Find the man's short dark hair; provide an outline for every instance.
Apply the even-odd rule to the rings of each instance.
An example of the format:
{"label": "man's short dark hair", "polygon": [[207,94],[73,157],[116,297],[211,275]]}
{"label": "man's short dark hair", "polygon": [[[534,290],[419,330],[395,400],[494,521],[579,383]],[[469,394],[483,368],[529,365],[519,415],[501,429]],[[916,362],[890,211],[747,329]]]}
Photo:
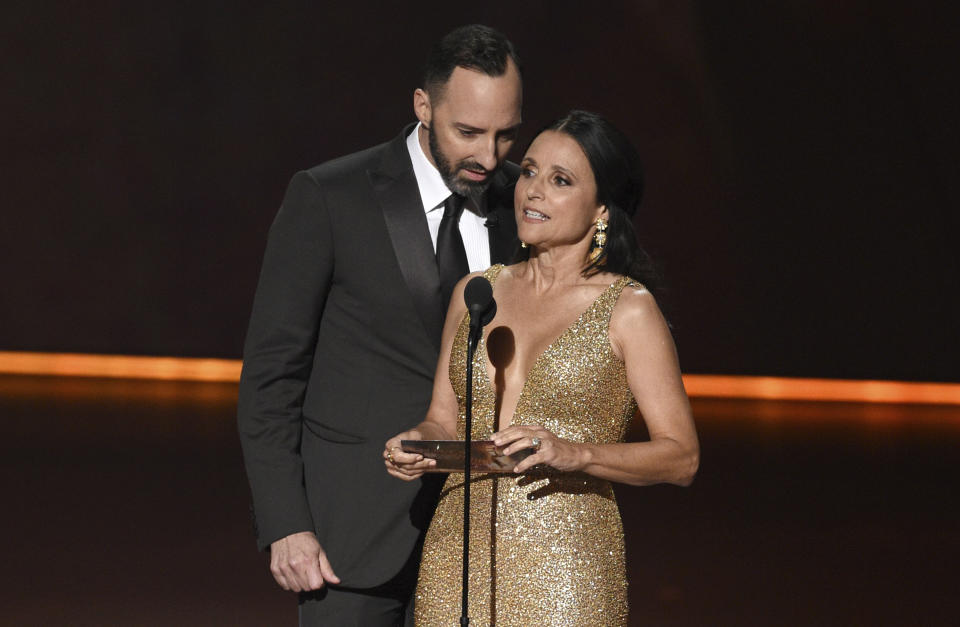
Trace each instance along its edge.
{"label": "man's short dark hair", "polygon": [[482,25],[474,24],[460,27],[447,34],[432,49],[424,69],[423,80],[423,88],[428,92],[436,104],[443,96],[444,88],[455,68],[459,66],[495,77],[504,75],[508,66],[508,60],[512,60],[519,73],[521,66],[514,47],[504,34],[492,28]]}

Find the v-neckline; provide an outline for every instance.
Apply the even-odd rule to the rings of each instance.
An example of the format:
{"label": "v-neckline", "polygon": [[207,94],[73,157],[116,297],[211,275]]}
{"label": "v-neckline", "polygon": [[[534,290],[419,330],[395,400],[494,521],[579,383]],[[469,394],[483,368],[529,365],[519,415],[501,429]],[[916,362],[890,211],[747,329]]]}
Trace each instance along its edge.
{"label": "v-neckline", "polygon": [[[527,387],[531,377],[546,355],[575,328],[580,325],[581,321],[596,307],[603,297],[619,283],[624,277],[620,277],[610,284],[581,312],[575,320],[558,334],[537,356],[527,372],[510,419],[509,426],[513,425],[516,413],[527,393]],[[492,364],[487,351],[487,337],[482,337],[480,343],[483,377],[487,389],[496,400],[497,393],[490,378],[490,370]],[[494,430],[496,431],[499,416],[494,415]]]}

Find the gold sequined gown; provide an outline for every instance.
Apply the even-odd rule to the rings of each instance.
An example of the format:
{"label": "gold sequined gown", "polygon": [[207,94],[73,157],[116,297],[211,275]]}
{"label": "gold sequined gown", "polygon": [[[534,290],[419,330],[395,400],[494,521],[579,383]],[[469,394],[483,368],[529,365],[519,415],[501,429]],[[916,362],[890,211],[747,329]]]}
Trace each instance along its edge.
{"label": "gold sequined gown", "polygon": [[[608,627],[627,624],[627,591],[622,524],[610,482],[579,473],[561,473],[551,470],[525,475],[472,475],[470,544],[469,615],[472,625],[524,626],[539,625]],[[611,350],[608,334],[609,318],[621,291],[632,281],[625,276],[608,287],[537,359],[527,378],[514,415],[514,424],[539,424],[561,438],[576,442],[610,443],[621,442],[636,405],[627,383],[624,364]],[[446,482],[425,542],[416,596],[416,625],[421,626],[456,625],[461,614],[463,473],[452,473]],[[488,378],[486,340],[479,341],[473,368],[473,440],[489,439],[495,429],[495,394]],[[468,317],[464,315],[453,344],[449,374],[460,403],[458,437],[464,438],[464,405]],[[484,275],[494,283],[503,266],[493,266]]]}

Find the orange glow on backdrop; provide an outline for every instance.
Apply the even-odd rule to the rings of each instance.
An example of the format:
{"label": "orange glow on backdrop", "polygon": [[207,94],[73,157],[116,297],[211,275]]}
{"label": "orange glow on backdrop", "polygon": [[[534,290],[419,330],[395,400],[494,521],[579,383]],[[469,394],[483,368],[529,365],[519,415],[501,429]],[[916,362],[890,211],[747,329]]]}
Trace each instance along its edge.
{"label": "orange glow on backdrop", "polygon": [[0,352],[0,373],[10,374],[96,377],[217,382],[235,382],[240,379],[241,361],[222,359],[138,356],[63,353]]}
{"label": "orange glow on backdrop", "polygon": [[960,404],[960,384],[865,380],[849,380],[748,376],[700,375],[684,375],[684,382],[689,396],[693,397],[815,401],[893,403],[955,404]]}
{"label": "orange glow on backdrop", "polygon": [[[888,381],[686,374],[683,378],[688,394],[696,398],[731,398],[750,399],[886,403],[960,404],[960,384]],[[0,352],[0,374],[39,375],[219,382],[235,382],[239,380],[241,361],[223,359],[22,352]]]}

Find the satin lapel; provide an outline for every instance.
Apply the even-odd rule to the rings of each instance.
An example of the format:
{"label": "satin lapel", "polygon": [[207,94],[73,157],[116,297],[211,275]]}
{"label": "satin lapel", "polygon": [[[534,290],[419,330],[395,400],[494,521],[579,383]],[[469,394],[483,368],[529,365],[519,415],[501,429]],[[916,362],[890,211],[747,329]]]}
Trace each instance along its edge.
{"label": "satin lapel", "polygon": [[506,163],[497,174],[488,192],[487,204],[488,218],[487,222],[491,259],[491,264],[502,263],[508,264],[512,262],[518,246],[517,233],[514,210],[513,194],[518,172],[518,167],[511,163]]}
{"label": "satin lapel", "polygon": [[444,314],[441,303],[439,273],[422,202],[404,141],[405,134],[389,144],[379,169],[370,171],[369,175],[374,192],[382,209],[386,225],[399,266],[415,307],[432,342],[439,349]]}

